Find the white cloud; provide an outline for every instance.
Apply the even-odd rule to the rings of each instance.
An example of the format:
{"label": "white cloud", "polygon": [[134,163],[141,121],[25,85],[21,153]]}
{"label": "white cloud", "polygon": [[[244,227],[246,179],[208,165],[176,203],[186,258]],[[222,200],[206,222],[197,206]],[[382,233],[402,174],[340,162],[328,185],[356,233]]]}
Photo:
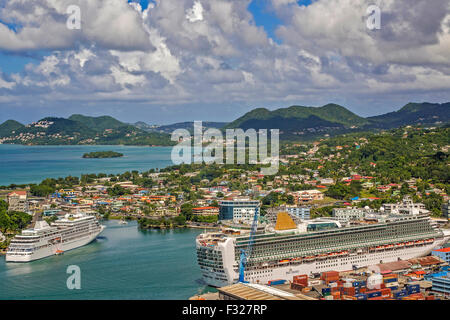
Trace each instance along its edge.
{"label": "white cloud", "polygon": [[203,19],[203,7],[201,3],[202,2],[196,1],[191,9],[186,10],[186,19],[191,22],[202,21]]}
{"label": "white cloud", "polygon": [[[8,23],[16,21],[23,25],[16,33],[0,23],[0,50],[19,52],[26,50],[51,49],[49,54],[37,64],[29,64],[23,72],[0,78],[0,91],[3,101],[14,101],[33,104],[38,98],[44,104],[58,104],[59,100],[100,102],[105,101],[130,101],[144,105],[231,104],[267,106],[282,103],[313,104],[346,101],[397,99],[401,97],[411,101],[417,97],[424,101],[432,95],[447,97],[450,90],[450,59],[450,17],[447,0],[435,0],[431,6],[417,0],[382,0],[382,31],[367,31],[365,20],[366,7],[373,1],[365,0],[318,0],[306,7],[289,0],[272,0],[272,8],[284,24],[275,32],[282,42],[278,43],[269,38],[262,27],[257,26],[248,8],[251,0],[158,0],[143,11],[139,4],[120,0],[9,0],[0,11],[0,20]],[[82,30],[76,32],[65,29],[65,9],[68,4],[80,4],[82,11]]]}

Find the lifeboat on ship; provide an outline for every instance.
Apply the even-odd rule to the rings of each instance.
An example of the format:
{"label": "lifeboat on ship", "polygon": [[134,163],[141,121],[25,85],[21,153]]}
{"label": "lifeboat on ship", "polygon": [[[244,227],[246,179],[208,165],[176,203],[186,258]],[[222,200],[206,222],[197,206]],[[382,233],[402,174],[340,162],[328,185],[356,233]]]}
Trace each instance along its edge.
{"label": "lifeboat on ship", "polygon": [[315,261],[316,257],[314,256],[306,256],[304,259],[305,261],[310,262]]}
{"label": "lifeboat on ship", "polygon": [[422,240],[419,240],[415,241],[416,246],[417,245],[421,245],[424,244],[424,241]]}
{"label": "lifeboat on ship", "polygon": [[430,244],[434,242],[434,238],[430,239],[426,239],[425,242],[425,243]]}
{"label": "lifeboat on ship", "polygon": [[406,242],[405,246],[406,245],[408,247],[410,247],[414,245],[414,242],[409,241],[411,242]]}

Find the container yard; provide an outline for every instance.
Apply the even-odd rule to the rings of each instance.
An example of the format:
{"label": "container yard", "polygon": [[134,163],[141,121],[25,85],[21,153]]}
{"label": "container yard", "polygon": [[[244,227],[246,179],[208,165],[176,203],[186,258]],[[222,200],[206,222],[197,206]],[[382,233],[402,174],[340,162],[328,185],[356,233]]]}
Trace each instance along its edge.
{"label": "container yard", "polygon": [[305,274],[293,275],[290,281],[275,279],[269,281],[265,284],[252,284],[240,283],[218,289],[219,293],[192,297],[195,300],[227,300],[231,299],[258,300],[346,300],[450,300],[450,273],[448,263],[436,257],[424,257],[391,263],[381,264],[344,272],[330,271],[309,275]]}
{"label": "container yard", "polygon": [[[294,276],[287,289],[284,284],[284,289],[293,292],[297,291],[307,296],[321,300],[446,300],[450,299],[450,295],[445,292],[434,290],[431,281],[422,279],[449,277],[448,266],[439,267],[436,273],[436,267],[425,270],[404,270],[398,273],[390,271],[385,271],[381,273],[369,272],[367,268],[354,271],[345,272],[327,271],[315,276],[301,275]],[[421,280],[417,280],[418,276],[421,276]]]}

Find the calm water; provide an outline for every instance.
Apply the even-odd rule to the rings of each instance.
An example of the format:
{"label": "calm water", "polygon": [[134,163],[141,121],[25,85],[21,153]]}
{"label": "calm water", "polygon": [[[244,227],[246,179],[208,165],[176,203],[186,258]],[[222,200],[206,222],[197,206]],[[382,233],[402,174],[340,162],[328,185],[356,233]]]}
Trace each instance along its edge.
{"label": "calm water", "polygon": [[[186,299],[196,294],[210,290],[200,282],[200,270],[196,262],[195,247],[195,238],[201,231],[192,230],[156,231],[139,231],[136,222],[130,222],[127,226],[119,225],[117,221],[108,221],[103,223],[107,227],[96,241],[86,246],[67,252],[60,256],[54,256],[25,264],[5,263],[4,257],[0,256],[0,299]],[[68,265],[78,265],[81,270],[81,290],[67,290],[66,281],[69,276],[66,272]]]}
{"label": "calm water", "polygon": [[[133,170],[144,171],[154,168],[163,168],[172,164],[170,158],[172,147],[147,147],[125,146],[33,146],[11,145],[0,145],[0,185],[35,183],[39,182],[47,178],[52,178],[65,177],[70,175],[77,176],[88,173],[100,173],[115,174]],[[101,159],[83,159],[82,154],[95,151],[110,151],[108,150],[123,153],[124,157],[119,158]]]}

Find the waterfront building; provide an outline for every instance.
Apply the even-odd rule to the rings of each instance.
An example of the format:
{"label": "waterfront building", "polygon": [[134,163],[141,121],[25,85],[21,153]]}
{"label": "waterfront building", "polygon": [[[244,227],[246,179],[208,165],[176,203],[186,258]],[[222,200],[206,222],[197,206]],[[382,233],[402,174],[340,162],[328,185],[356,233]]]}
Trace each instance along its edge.
{"label": "waterfront building", "polygon": [[414,203],[411,197],[409,196],[405,196],[402,202],[393,204],[392,203],[384,204],[383,203],[383,207],[382,207],[387,214],[395,214],[410,215],[429,214],[429,211],[428,211],[423,203]]}
{"label": "waterfront building", "polygon": [[360,220],[364,218],[367,214],[373,214],[374,212],[373,210],[367,207],[363,208],[352,207],[350,208],[334,208],[332,212],[332,216],[338,220],[343,222],[347,221],[356,220]]}
{"label": "waterfront building", "polygon": [[432,255],[436,256],[440,258],[450,264],[450,248],[441,248],[443,249],[439,249],[432,251]]}
{"label": "waterfront building", "polygon": [[242,222],[247,223],[252,223],[255,213],[259,213],[260,202],[256,200],[242,199],[236,199],[234,200],[223,200],[219,202],[219,220],[231,220],[236,223]]}
{"label": "waterfront building", "polygon": [[8,209],[10,211],[16,211],[27,212],[28,210],[27,195],[27,191],[13,191],[7,195]]}
{"label": "waterfront building", "polygon": [[193,215],[202,216],[217,216],[219,213],[219,208],[210,206],[206,207],[202,207],[194,208],[192,209],[192,213]]}

